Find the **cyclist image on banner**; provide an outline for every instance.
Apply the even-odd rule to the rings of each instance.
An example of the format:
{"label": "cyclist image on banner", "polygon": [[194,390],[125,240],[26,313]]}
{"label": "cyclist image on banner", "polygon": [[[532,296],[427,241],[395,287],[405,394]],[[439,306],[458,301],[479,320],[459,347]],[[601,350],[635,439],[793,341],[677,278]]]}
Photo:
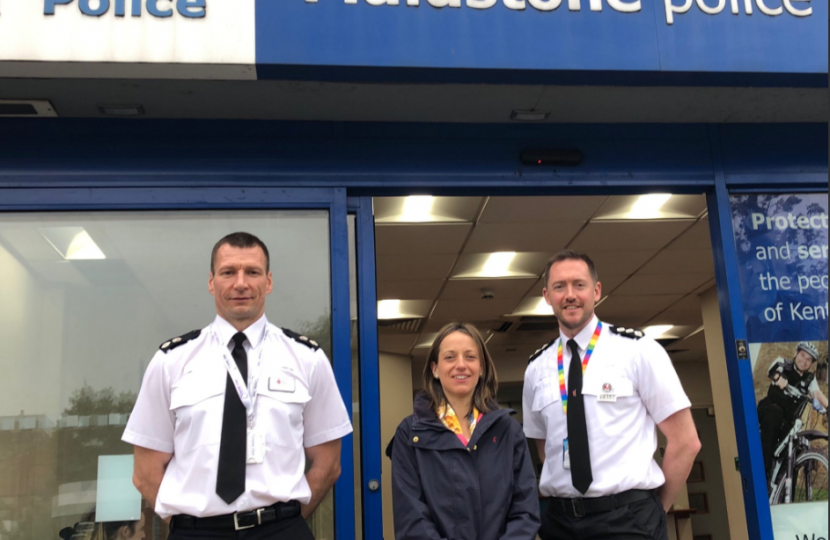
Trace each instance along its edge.
{"label": "cyclist image on banner", "polygon": [[797,343],[769,343],[760,346],[755,367],[756,397],[761,398],[766,385],[765,396],[759,401],[757,406],[761,438],[771,504],[828,500],[827,427],[827,342],[802,341]]}

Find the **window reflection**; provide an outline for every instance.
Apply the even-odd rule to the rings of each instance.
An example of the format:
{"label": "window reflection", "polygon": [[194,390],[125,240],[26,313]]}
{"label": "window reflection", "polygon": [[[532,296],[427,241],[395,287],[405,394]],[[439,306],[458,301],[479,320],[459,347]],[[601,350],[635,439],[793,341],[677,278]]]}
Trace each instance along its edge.
{"label": "window reflection", "polygon": [[[144,371],[160,342],[211,322],[215,309],[206,287],[212,243],[231,231],[246,230],[260,237],[271,249],[274,290],[265,310],[270,321],[313,337],[331,358],[329,228],[327,211],[293,211],[0,214],[0,391],[0,540],[166,538],[167,528],[137,495],[100,504],[102,496],[119,491],[124,480],[130,485],[131,470],[122,470],[134,450],[120,439],[137,394]],[[329,501],[311,518],[318,538],[333,538],[333,506]]]}

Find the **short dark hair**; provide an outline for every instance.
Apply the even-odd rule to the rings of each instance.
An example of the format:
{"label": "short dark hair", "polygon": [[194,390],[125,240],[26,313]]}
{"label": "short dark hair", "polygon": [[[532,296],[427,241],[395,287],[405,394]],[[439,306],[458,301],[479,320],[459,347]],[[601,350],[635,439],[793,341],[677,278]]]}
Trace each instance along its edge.
{"label": "short dark hair", "polygon": [[252,234],[245,232],[235,232],[225,236],[214,245],[211,255],[211,274],[215,269],[215,263],[218,251],[223,245],[227,245],[238,248],[249,248],[260,247],[264,253],[266,264],[266,272],[270,272],[270,255],[267,247],[259,238]]}
{"label": "short dark hair", "polygon": [[[498,409],[496,402],[498,383],[494,362],[486,347],[484,340],[476,328],[468,323],[456,322],[445,325],[439,332],[430,349],[422,376],[423,390],[430,400],[430,407],[435,411],[447,404],[447,399],[439,380],[434,377],[432,371],[432,364],[437,364],[439,359],[440,346],[446,337],[455,332],[461,332],[471,337],[479,349],[481,366],[480,377],[473,394],[472,405],[482,413],[486,413]],[[468,414],[473,411],[455,411],[459,416]]]}
{"label": "short dark hair", "polygon": [[580,260],[586,263],[593,281],[595,284],[599,281],[597,271],[594,263],[590,257],[586,254],[572,250],[566,250],[561,251],[552,257],[547,261],[544,276],[544,287],[547,287],[552,266],[557,263],[567,260]]}

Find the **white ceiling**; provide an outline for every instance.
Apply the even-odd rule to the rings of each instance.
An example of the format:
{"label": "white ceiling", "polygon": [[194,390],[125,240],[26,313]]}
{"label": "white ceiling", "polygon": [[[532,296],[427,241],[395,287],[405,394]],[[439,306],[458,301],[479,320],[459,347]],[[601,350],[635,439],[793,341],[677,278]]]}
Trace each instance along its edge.
{"label": "white ceiling", "polygon": [[[666,209],[678,216],[674,219],[644,220],[608,220],[631,206],[638,196],[436,198],[435,206],[442,208],[442,216],[451,207],[450,218],[464,216],[466,223],[395,223],[395,215],[402,208],[403,198],[375,198],[375,215],[381,217],[376,226],[378,299],[429,300],[431,307],[422,309],[425,317],[417,331],[403,331],[390,326],[380,326],[379,344],[382,351],[413,356],[413,374],[418,372],[434,333],[449,321],[472,321],[489,338],[488,345],[499,364],[524,364],[531,353],[557,336],[554,317],[512,317],[511,312],[540,298],[545,260],[565,247],[586,252],[595,260],[603,287],[603,298],[597,309],[598,315],[612,324],[641,327],[658,324],[674,324],[669,336],[679,339],[667,346],[674,361],[706,361],[706,351],[702,332],[695,333],[702,325],[698,294],[714,286],[714,269],[704,195],[674,196]],[[527,257],[534,276],[527,278],[456,279],[488,253],[498,251],[515,251]],[[481,289],[492,289],[496,298],[483,300]],[[498,331],[506,323],[513,323],[506,331]],[[535,323],[541,323],[543,328],[534,332]]]}
{"label": "white ceiling", "polygon": [[509,123],[511,112],[516,109],[534,109],[551,113],[547,122],[616,123],[689,123],[826,122],[830,116],[826,89],[796,88],[620,87],[605,87],[490,84],[412,84],[291,81],[241,81],[31,78],[11,63],[0,66],[0,99],[50,100],[59,117],[102,117],[97,105],[140,104],[146,112],[142,118],[202,118],[275,120]]}

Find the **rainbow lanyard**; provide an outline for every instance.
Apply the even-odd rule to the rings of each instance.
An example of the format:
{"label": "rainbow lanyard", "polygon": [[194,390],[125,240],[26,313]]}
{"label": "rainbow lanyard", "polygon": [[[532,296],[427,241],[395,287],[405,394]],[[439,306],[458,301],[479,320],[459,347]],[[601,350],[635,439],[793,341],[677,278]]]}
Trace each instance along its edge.
{"label": "rainbow lanyard", "polygon": [[[559,340],[557,359],[559,383],[561,398],[564,412],[567,416],[567,410],[568,396],[565,381],[563,355],[562,336]],[[582,361],[582,372],[584,374],[588,364],[596,345],[602,329],[602,323],[599,321],[590,341],[584,358]]]}

